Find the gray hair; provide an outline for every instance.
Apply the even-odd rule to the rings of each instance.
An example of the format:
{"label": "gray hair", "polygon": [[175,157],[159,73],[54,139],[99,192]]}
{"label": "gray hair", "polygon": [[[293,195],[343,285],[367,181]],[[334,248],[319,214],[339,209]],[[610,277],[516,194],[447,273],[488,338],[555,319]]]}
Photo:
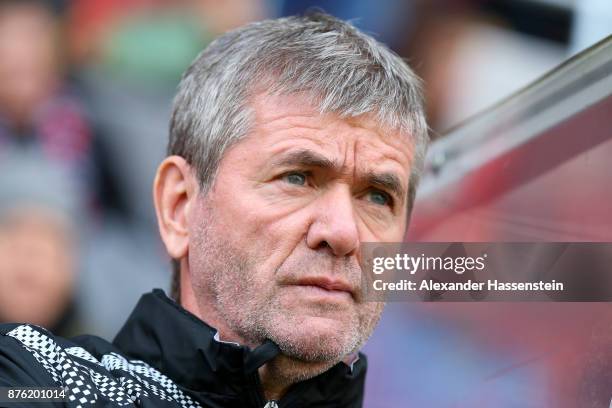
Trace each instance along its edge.
{"label": "gray hair", "polygon": [[428,143],[428,135],[423,106],[419,79],[401,58],[371,37],[359,31],[352,25],[320,12],[302,17],[290,17],[253,23],[222,35],[202,51],[183,75],[174,104],[170,128],[168,154],[181,156],[195,168],[204,192],[212,185],[220,161],[226,149],[239,141],[248,133],[253,113],[248,104],[249,98],[259,92],[274,94],[306,93],[321,113],[333,112],[344,118],[373,113],[383,126],[408,134],[413,139],[413,163],[409,188],[408,207],[410,211]]}
{"label": "gray hair", "polygon": [[[413,142],[413,160],[408,191],[407,210],[410,215],[429,139],[422,98],[420,80],[401,58],[371,37],[359,31],[353,25],[322,13],[315,13],[301,17],[290,17],[253,23],[227,33],[219,37],[200,53],[182,77],[174,103],[170,127],[168,154],[182,156],[196,170],[203,192],[207,191],[213,183],[220,162],[226,149],[240,141],[249,131],[253,116],[252,108],[248,104],[250,98],[259,93],[278,94],[305,93],[321,113],[335,113],[343,117],[353,117],[371,113],[381,122],[381,126],[408,134]],[[179,261],[172,260],[173,272],[171,295],[180,304]]]}

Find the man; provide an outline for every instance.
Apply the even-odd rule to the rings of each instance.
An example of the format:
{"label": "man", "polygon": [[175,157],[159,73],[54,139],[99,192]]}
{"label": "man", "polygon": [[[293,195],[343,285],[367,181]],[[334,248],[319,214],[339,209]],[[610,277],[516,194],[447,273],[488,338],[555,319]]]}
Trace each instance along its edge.
{"label": "man", "polygon": [[54,333],[64,335],[77,333],[78,319],[73,307],[75,282],[77,278],[76,257],[79,231],[77,227],[82,217],[84,206],[76,180],[70,176],[70,171],[35,149],[13,148],[0,153],[0,260],[0,322],[27,322],[54,329]]}
{"label": "man", "polygon": [[170,127],[169,156],[160,164],[154,184],[154,199],[162,239],[175,267],[175,303],[158,290],[144,296],[112,344],[88,336],[66,341],[35,327],[14,325],[3,328],[0,352],[0,385],[42,385],[67,387],[69,406],[87,406],[97,402],[113,406],[130,403],[143,406],[265,407],[361,407],[367,360],[357,352],[371,334],[384,305],[366,301],[360,289],[360,242],[400,241],[404,236],[427,141],[427,133],[417,78],[401,59],[350,25],[323,14],[254,23],[220,37],[198,56],[180,83]]}

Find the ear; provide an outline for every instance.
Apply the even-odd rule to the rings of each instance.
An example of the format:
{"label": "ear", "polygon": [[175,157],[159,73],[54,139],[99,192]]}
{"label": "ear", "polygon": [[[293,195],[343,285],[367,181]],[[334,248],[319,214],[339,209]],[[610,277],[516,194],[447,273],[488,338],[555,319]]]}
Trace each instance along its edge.
{"label": "ear", "polygon": [[199,191],[199,185],[190,165],[181,156],[169,156],[158,166],[153,188],[153,195],[160,235],[171,258],[179,260],[185,257],[188,253],[189,241],[188,214]]}

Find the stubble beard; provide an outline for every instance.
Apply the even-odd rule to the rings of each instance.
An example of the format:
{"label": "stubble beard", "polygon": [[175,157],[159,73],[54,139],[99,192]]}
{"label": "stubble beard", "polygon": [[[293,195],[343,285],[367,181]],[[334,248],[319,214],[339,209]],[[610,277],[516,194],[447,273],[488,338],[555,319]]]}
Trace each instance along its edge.
{"label": "stubble beard", "polygon": [[[301,381],[319,374],[342,360],[345,356],[358,350],[365,342],[372,332],[378,321],[383,307],[383,303],[371,303],[361,304],[351,312],[349,321],[337,330],[327,331],[325,333],[307,332],[301,315],[285,308],[280,303],[279,290],[283,290],[274,282],[258,282],[255,257],[226,239],[211,217],[202,221],[195,240],[200,255],[190,260],[196,297],[212,296],[217,314],[232,332],[240,336],[243,344],[254,347],[269,339],[277,344],[283,355],[281,359],[277,359],[276,369],[283,372],[283,376],[290,381]],[[321,305],[319,311],[326,314],[333,313],[338,305]]]}

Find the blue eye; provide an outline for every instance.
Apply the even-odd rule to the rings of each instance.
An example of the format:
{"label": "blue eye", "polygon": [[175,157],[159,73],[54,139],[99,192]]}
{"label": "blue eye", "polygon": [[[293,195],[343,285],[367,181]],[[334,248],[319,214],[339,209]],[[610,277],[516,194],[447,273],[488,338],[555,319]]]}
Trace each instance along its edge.
{"label": "blue eye", "polygon": [[306,175],[302,173],[289,173],[284,176],[284,178],[288,183],[298,185],[305,185],[306,183]]}
{"label": "blue eye", "polygon": [[369,197],[370,201],[378,205],[387,206],[392,204],[392,200],[390,196],[386,193],[381,191],[376,190],[372,190],[374,191],[369,192]]}

